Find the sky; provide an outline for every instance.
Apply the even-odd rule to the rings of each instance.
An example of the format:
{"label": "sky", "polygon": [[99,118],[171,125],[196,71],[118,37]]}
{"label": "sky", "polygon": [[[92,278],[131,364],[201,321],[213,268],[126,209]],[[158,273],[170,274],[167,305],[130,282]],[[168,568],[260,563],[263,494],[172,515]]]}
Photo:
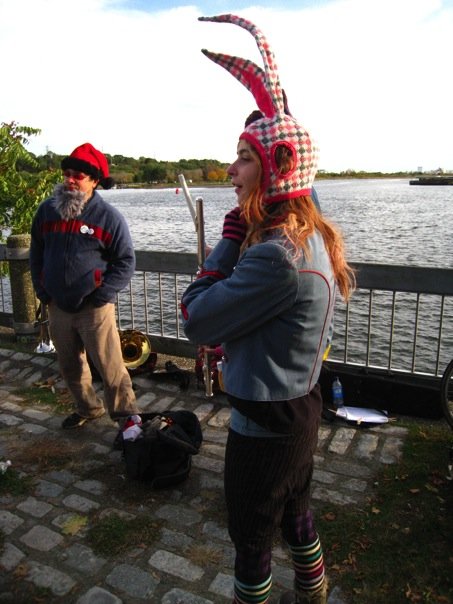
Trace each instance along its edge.
{"label": "sky", "polygon": [[250,59],[262,68],[262,61],[253,37],[246,31],[231,24],[199,22],[197,18],[230,12],[251,20],[263,31],[273,50],[292,113],[307,130],[320,149],[319,169],[329,171],[374,171],[453,170],[453,0],[257,0],[253,2],[232,1],[70,0],[0,0],[0,44],[1,70],[0,121],[38,128],[41,134],[31,137],[27,149],[40,156],[48,151],[67,155],[78,145],[88,141],[107,154],[171,161],[182,159],[216,159],[226,163],[235,160],[237,142],[247,115],[256,107],[253,97],[234,77],[200,53],[202,48]]}

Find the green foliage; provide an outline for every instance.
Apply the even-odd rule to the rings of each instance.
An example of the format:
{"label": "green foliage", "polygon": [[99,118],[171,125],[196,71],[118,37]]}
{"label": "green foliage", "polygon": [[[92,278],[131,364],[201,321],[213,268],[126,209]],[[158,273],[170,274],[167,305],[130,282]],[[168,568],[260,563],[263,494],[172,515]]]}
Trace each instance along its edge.
{"label": "green foliage", "polygon": [[27,398],[33,406],[38,405],[44,405],[55,412],[62,413],[67,413],[71,411],[72,405],[71,399],[65,390],[61,391],[55,389],[55,379],[51,378],[43,382],[37,382],[31,387],[17,389],[19,395]]}
{"label": "green foliage", "polygon": [[0,240],[4,239],[6,230],[13,234],[26,233],[30,231],[32,220],[37,207],[42,200],[50,194],[54,186],[61,178],[59,171],[47,168],[40,169],[40,162],[25,147],[28,143],[28,137],[39,134],[41,130],[25,126],[20,126],[14,122],[8,123],[2,123],[0,127],[0,228],[1,232]]}
{"label": "green foliage", "polygon": [[165,182],[167,175],[167,171],[165,166],[157,162],[147,164],[139,173],[139,182],[144,182],[148,183],[157,182]]}
{"label": "green foliage", "polygon": [[32,490],[32,481],[31,477],[21,475],[18,471],[11,467],[2,474],[0,472],[0,495],[22,495],[30,493]]}

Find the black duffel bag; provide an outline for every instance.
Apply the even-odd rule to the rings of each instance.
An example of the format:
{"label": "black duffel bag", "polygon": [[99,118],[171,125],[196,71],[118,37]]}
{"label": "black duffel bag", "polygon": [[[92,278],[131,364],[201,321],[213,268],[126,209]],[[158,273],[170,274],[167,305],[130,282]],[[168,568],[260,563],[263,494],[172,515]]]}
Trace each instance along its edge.
{"label": "black duffel bag", "polygon": [[198,453],[203,439],[200,422],[193,412],[185,410],[167,411],[160,413],[146,413],[140,414],[142,422],[143,436],[133,441],[123,440],[123,455],[126,466],[126,472],[129,479],[149,482],[151,487],[158,488],[170,487],[183,481],[188,477],[191,467],[191,456]]}

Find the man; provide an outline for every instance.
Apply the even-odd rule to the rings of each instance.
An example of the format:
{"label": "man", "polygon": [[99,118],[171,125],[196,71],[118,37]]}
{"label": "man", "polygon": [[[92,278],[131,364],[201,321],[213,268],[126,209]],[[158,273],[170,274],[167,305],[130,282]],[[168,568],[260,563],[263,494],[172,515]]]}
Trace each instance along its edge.
{"label": "man", "polygon": [[38,299],[49,307],[49,327],[57,352],[61,373],[75,402],[76,411],[63,420],[63,429],[77,428],[105,414],[104,404],[98,398],[93,387],[88,357],[102,378],[104,389],[104,402],[112,420],[137,413],[132,383],[123,361],[120,341],[116,323],[114,302],[117,293],[128,285],[135,269],[135,256],[128,226],[123,216],[102,198],[95,188],[100,184],[105,190],[113,186],[106,157],[89,143],[84,143],[61,161],[64,182],[56,186],[53,196],[41,203],[34,218],[31,233],[30,264],[33,283]]}

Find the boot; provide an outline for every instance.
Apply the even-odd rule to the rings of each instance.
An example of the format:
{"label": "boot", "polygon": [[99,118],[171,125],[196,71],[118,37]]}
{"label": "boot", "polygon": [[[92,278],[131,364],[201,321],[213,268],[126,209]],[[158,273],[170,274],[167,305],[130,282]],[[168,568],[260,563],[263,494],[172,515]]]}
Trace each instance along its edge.
{"label": "boot", "polygon": [[284,593],[279,600],[279,604],[327,604],[327,595],[328,585],[327,578],[325,577],[320,587],[313,592],[309,592],[301,590]]}

